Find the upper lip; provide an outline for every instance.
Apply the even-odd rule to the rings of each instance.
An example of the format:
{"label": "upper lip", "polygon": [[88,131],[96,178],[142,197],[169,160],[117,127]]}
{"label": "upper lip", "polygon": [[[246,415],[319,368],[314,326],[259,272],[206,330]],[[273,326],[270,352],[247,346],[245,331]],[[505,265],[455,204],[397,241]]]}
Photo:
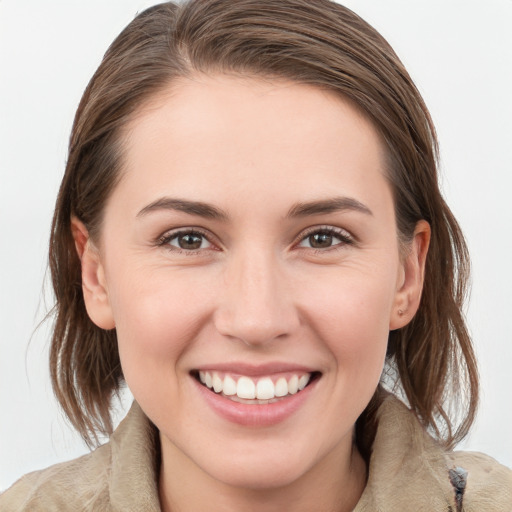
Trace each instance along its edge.
{"label": "upper lip", "polygon": [[232,362],[228,363],[223,363],[215,364],[213,363],[202,365],[196,368],[195,371],[217,371],[229,373],[235,373],[254,377],[274,374],[286,372],[309,373],[312,373],[318,370],[308,366],[286,362],[270,362],[268,363],[255,365],[244,362]]}

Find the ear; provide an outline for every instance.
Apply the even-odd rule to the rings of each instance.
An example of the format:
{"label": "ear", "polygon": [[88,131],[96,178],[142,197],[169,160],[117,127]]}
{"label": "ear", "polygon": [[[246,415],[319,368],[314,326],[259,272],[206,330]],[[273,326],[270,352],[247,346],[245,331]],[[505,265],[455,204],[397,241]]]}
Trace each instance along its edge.
{"label": "ear", "polygon": [[391,313],[389,330],[393,330],[398,329],[408,324],[414,316],[419,308],[424,280],[426,259],[430,240],[431,231],[429,223],[421,219],[416,225],[413,238],[404,255],[398,280],[394,306]]}
{"label": "ear", "polygon": [[71,230],[78,256],[81,262],[82,286],[83,294],[87,312],[91,320],[99,327],[107,330],[115,328],[115,323],[110,305],[104,270],[98,250],[90,239],[88,231],[84,224],[75,217],[71,218]]}

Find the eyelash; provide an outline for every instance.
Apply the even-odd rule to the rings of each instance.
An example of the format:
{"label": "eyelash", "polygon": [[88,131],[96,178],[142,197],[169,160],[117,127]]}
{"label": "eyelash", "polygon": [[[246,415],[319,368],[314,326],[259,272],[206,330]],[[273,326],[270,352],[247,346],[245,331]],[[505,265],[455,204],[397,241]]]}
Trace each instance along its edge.
{"label": "eyelash", "polygon": [[347,245],[354,245],[355,241],[354,239],[346,230],[329,226],[319,226],[308,229],[305,233],[301,233],[300,237],[295,244],[296,245],[301,243],[309,238],[313,235],[318,234],[326,235],[334,237],[340,240],[340,242],[329,247],[320,249],[320,248],[307,247],[304,249],[311,249],[315,251],[315,254],[334,250],[338,250]]}
{"label": "eyelash", "polygon": [[[309,229],[294,241],[293,245],[297,246],[309,238],[314,235],[326,235],[331,236],[340,240],[341,242],[326,248],[300,247],[304,249],[314,250],[315,254],[319,253],[323,253],[334,250],[338,250],[347,245],[354,245],[355,241],[353,237],[346,231],[342,229],[329,226],[317,226]],[[187,228],[176,231],[168,232],[159,237],[156,246],[166,246],[171,251],[182,254],[191,255],[198,254],[205,249],[202,248],[189,250],[170,245],[171,241],[176,239],[182,235],[189,235],[201,237],[206,240],[209,244],[213,244],[208,233],[196,228]]]}
{"label": "eyelash", "polygon": [[198,254],[202,249],[190,250],[184,249],[170,245],[170,242],[175,239],[182,235],[189,235],[201,237],[211,244],[210,236],[205,232],[197,228],[187,228],[174,231],[163,234],[158,240],[157,243],[158,246],[166,246],[171,251],[176,252],[182,254],[191,255]]}

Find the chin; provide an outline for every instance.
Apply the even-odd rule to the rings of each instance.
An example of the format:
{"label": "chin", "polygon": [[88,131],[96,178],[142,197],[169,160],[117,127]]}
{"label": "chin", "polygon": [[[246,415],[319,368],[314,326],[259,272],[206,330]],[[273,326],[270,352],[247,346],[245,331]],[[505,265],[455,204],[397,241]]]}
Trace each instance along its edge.
{"label": "chin", "polygon": [[301,437],[299,432],[285,432],[271,437],[271,432],[267,432],[268,438],[261,431],[257,437],[250,440],[246,438],[230,439],[226,445],[218,438],[217,449],[208,453],[204,450],[192,450],[196,453],[188,453],[193,462],[212,478],[228,486],[236,488],[261,491],[266,490],[270,491],[292,485],[321,466],[329,465],[330,454],[338,451],[336,446],[329,446],[324,443],[315,444],[315,439],[311,432]]}
{"label": "chin", "polygon": [[262,491],[266,490],[270,491],[288,486],[299,480],[310,469],[304,463],[298,464],[296,460],[283,460],[279,461],[274,458],[261,457],[256,460],[252,459],[238,460],[234,460],[230,458],[223,460],[221,465],[215,464],[208,468],[208,472],[212,478],[219,481],[228,486],[236,488],[258,491]]}

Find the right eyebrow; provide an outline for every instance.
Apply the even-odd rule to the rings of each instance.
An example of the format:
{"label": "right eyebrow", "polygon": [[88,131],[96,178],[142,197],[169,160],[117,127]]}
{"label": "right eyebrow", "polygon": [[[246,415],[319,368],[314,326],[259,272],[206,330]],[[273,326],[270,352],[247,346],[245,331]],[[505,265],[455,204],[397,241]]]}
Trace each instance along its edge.
{"label": "right eyebrow", "polygon": [[210,219],[226,221],[228,219],[228,215],[222,210],[210,204],[198,201],[183,200],[183,199],[167,197],[162,197],[151,203],[140,210],[136,216],[139,217],[146,215],[151,212],[162,210],[171,210],[183,212],[188,214],[202,217]]}

